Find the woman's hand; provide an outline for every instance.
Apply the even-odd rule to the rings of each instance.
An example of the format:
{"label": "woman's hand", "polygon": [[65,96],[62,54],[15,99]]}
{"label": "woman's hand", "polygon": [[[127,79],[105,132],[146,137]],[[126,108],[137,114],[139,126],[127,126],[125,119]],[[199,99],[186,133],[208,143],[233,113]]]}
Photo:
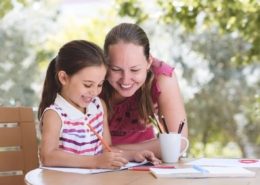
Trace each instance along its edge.
{"label": "woman's hand", "polygon": [[149,161],[155,165],[157,165],[161,163],[161,159],[160,161],[159,159],[155,157],[154,153],[148,150],[142,150],[144,151],[139,151],[135,153],[134,158],[135,161],[138,162],[144,162],[142,161],[147,160]]}

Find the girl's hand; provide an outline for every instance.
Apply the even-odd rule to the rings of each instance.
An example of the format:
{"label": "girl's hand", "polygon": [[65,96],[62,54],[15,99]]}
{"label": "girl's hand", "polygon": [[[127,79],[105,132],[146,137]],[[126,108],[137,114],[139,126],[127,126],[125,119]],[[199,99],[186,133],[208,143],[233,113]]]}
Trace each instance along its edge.
{"label": "girl's hand", "polygon": [[120,168],[129,162],[128,161],[128,160],[123,157],[122,152],[117,152],[111,151],[113,152],[104,152],[101,154],[97,156],[96,160],[97,168],[106,168],[115,169]]}
{"label": "girl's hand", "polygon": [[155,165],[157,165],[161,163],[161,159],[160,161],[159,159],[155,157],[154,153],[148,150],[142,150],[144,151],[139,151],[135,153],[134,158],[135,161],[138,162],[144,162],[142,161],[147,160],[149,161]]}

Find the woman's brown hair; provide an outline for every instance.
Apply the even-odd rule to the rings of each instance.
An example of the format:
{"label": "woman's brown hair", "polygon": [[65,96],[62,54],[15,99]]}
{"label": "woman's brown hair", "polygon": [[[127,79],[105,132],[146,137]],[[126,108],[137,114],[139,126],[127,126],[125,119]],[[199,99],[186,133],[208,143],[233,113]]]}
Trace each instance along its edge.
{"label": "woman's brown hair", "polygon": [[[121,41],[128,43],[132,43],[139,46],[143,46],[143,51],[147,61],[148,62],[150,55],[150,46],[148,38],[146,34],[142,28],[135,24],[127,23],[121,23],[110,30],[105,39],[104,48],[105,56],[109,62],[109,46],[117,43]],[[147,76],[145,82],[142,86],[138,91],[138,101],[137,99],[138,106],[138,110],[142,119],[143,119],[147,122],[149,115],[153,115],[153,104],[151,94],[151,89],[154,76],[152,72],[148,69]],[[111,97],[115,91],[108,81],[105,81],[103,88],[103,98],[107,104],[109,115],[113,114],[112,113]]]}

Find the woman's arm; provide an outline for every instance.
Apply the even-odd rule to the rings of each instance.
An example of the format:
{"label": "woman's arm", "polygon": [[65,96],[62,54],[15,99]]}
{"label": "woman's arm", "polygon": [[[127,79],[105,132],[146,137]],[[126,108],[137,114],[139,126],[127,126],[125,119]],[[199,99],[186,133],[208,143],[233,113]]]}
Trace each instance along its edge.
{"label": "woman's arm", "polygon": [[[155,141],[154,139],[153,143],[141,144],[142,146],[137,145],[139,144],[127,145],[122,145],[114,146],[112,147],[113,151],[117,151],[123,154],[124,157],[129,161],[135,161],[140,162],[146,159],[150,160],[155,163],[155,164],[161,162],[154,156],[155,154],[150,151],[155,151]],[[104,112],[104,132],[103,136],[105,140],[110,146],[111,142],[111,137],[108,125],[107,116],[107,111],[106,106],[103,100],[101,100],[103,106]]]}
{"label": "woman's arm", "polygon": [[[188,137],[188,128],[186,114],[183,101],[182,98],[176,77],[174,72],[173,72],[171,77],[166,76],[162,75],[158,76],[157,82],[161,91],[158,101],[159,114],[164,116],[169,131],[172,132],[178,132],[178,129],[181,122],[184,121],[185,123],[181,134],[185,137]],[[134,150],[138,151],[143,150],[148,150],[152,151],[155,155],[156,157],[161,158],[160,147],[158,139],[153,139],[153,140],[132,144],[125,144],[117,145],[116,147],[121,149],[128,150]]]}
{"label": "woman's arm", "polygon": [[158,101],[159,114],[164,116],[167,126],[170,132],[178,132],[178,129],[181,122],[184,121],[185,123],[181,134],[185,137],[188,137],[188,130],[187,119],[185,110],[182,96],[181,95],[178,83],[178,82],[175,74],[173,70],[172,77],[170,77],[162,75],[158,76],[157,82],[159,87],[161,91]]}
{"label": "woman's arm", "polygon": [[125,150],[131,150],[135,151],[148,150],[154,153],[155,157],[160,158],[161,158],[160,149],[159,141],[158,139],[155,139],[151,140],[143,142],[132,144],[124,144],[116,145],[117,148]]}

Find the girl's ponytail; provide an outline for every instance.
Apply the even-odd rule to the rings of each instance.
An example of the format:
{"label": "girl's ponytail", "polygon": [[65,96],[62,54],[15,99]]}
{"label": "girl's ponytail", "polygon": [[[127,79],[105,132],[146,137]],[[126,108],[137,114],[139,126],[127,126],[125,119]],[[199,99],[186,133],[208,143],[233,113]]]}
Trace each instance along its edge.
{"label": "girl's ponytail", "polygon": [[56,71],[56,58],[54,58],[50,63],[47,70],[43,88],[41,100],[39,107],[38,114],[38,119],[40,119],[44,110],[53,103],[54,103],[57,93],[58,92],[59,92],[61,87],[57,78]]}

